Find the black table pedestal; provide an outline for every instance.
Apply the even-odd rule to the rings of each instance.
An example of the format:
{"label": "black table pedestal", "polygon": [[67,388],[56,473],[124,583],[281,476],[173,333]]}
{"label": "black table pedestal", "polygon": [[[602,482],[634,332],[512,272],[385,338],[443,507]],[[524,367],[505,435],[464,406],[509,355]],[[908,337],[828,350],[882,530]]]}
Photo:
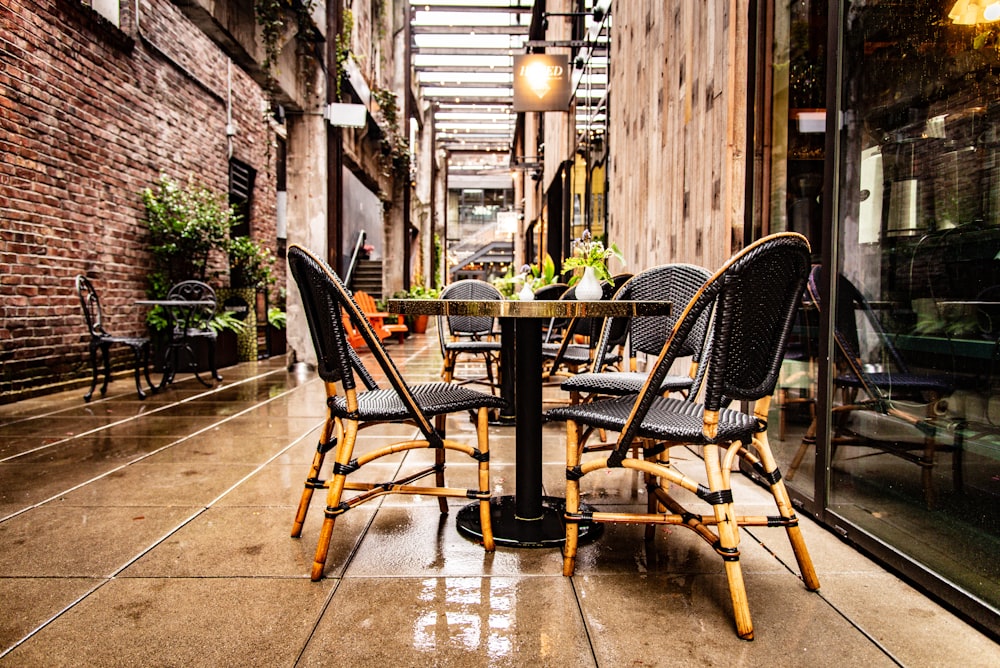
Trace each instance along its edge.
{"label": "black table pedestal", "polygon": [[[516,515],[516,499],[512,496],[501,496],[491,500],[491,522],[495,543],[500,546],[508,547],[529,548],[560,547],[565,542],[565,530],[563,522],[565,499],[557,497],[542,497],[542,515],[532,520],[522,519]],[[482,533],[478,503],[472,503],[462,508],[457,515],[456,522],[459,533],[468,538],[478,541],[482,541]],[[580,522],[579,527],[578,539],[581,543],[598,538],[603,530],[603,525],[596,523]],[[581,512],[592,511],[591,507],[581,504]]]}

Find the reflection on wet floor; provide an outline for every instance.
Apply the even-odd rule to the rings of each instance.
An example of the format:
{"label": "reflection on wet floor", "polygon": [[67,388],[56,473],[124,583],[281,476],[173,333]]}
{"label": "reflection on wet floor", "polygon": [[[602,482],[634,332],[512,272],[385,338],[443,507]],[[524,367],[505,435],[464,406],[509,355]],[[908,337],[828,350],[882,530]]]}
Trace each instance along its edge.
{"label": "reflection on wet floor", "polygon": [[[112,383],[108,397],[85,405],[80,389],[0,407],[0,665],[297,665],[362,664],[494,666],[747,665],[947,665],[961,655],[963,665],[994,665],[996,644],[806,518],[801,522],[823,587],[818,595],[804,590],[782,530],[758,528],[743,533],[742,558],[757,636],[751,644],[736,639],[722,563],[701,540],[687,531],[665,528],[648,544],[640,526],[610,525],[600,540],[581,547],[575,577],[563,578],[560,550],[500,548],[491,555],[455,531],[459,500],[442,516],[435,498],[392,496],[362,505],[337,519],[324,580],[307,580],[325,500],[316,493],[301,539],[288,538],[292,520],[324,414],[324,386],[312,372],[286,370],[281,359],[228,367],[223,383],[209,390],[184,375],[164,392],[139,403],[124,376]],[[414,382],[437,380],[441,365],[435,332],[387,345],[405,375]],[[587,489],[587,502],[610,508],[645,507],[644,491],[632,471],[609,474]],[[514,493],[514,428],[491,426],[491,487]],[[543,453],[545,493],[560,496],[564,479],[564,434],[560,425],[546,425]],[[738,475],[733,490],[748,512],[771,513],[769,495]],[[457,460],[449,469],[449,484],[474,486],[476,466]],[[364,431],[358,448],[374,447],[409,428]],[[386,460],[384,473],[427,461],[419,450]],[[700,462],[693,453],[678,451],[672,459],[686,474],[699,477]],[[471,438],[475,429],[462,415],[447,424],[450,437]],[[546,388],[546,398],[559,399],[558,388]]]}

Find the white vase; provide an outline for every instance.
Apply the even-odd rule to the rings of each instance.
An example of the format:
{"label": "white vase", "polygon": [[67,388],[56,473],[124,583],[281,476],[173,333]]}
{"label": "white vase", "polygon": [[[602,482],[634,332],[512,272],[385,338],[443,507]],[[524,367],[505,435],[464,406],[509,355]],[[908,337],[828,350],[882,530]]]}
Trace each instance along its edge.
{"label": "white vase", "polygon": [[586,301],[599,301],[603,295],[603,290],[601,285],[596,276],[594,268],[590,266],[586,266],[581,280],[577,283],[575,295],[577,300]]}
{"label": "white vase", "polygon": [[532,301],[534,298],[534,294],[529,283],[524,283],[522,288],[518,294],[518,299],[521,301]]}

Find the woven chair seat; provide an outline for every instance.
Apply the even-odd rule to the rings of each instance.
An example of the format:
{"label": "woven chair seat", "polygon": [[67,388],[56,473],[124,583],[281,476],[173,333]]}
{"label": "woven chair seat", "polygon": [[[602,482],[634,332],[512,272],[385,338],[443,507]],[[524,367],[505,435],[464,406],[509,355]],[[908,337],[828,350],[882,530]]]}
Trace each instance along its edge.
{"label": "woven chair seat", "polygon": [[[409,388],[421,410],[429,416],[482,408],[502,408],[505,401],[500,397],[469,389],[452,383],[437,382],[414,385]],[[378,389],[359,393],[357,397],[358,403],[358,415],[352,415],[348,412],[345,397],[337,395],[330,398],[328,404],[336,417],[358,419],[366,421],[380,420],[391,421],[405,420],[413,416],[411,412],[394,389]]]}
{"label": "woven chair seat", "polygon": [[501,343],[497,341],[458,340],[445,343],[445,350],[450,351],[472,353],[496,352],[501,350]]}
{"label": "woven chair seat", "polygon": [[[703,434],[704,420],[704,405],[681,399],[656,397],[639,429],[638,436],[684,443],[703,444],[708,442]],[[547,419],[569,420],[595,427],[619,432],[623,430],[635,404],[637,398],[633,395],[555,408],[546,412]],[[749,441],[759,425],[753,415],[723,408],[719,415],[718,435],[715,442]]]}
{"label": "woven chair seat", "polygon": [[[562,383],[561,389],[565,391],[613,396],[622,396],[638,394],[642,389],[648,377],[646,372],[588,372],[571,377]],[[686,375],[667,375],[660,386],[661,393],[678,392],[690,390],[693,381],[691,377]]]}
{"label": "woven chair seat", "polygon": [[[881,373],[867,373],[868,379],[887,394],[892,394],[893,389],[905,394],[924,393],[935,393],[939,394],[950,393],[955,387],[939,377],[932,377],[908,373]],[[859,377],[852,373],[838,375],[835,381],[837,386],[856,388],[865,388]]]}

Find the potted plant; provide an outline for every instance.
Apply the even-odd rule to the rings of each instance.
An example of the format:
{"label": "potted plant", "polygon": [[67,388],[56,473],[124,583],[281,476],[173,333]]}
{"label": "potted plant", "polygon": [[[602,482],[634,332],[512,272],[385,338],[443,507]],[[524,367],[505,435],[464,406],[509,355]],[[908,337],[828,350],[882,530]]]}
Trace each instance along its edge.
{"label": "potted plant", "polygon": [[590,232],[585,230],[581,238],[573,241],[571,247],[573,255],[564,261],[562,274],[582,268],[582,276],[579,271],[567,282],[571,286],[576,285],[576,298],[582,300],[600,300],[603,293],[600,281],[611,281],[612,277],[606,265],[611,258],[616,258],[624,265],[624,258],[617,246],[613,244],[606,247],[602,240],[592,238]]}
{"label": "potted plant", "polygon": [[[225,196],[197,183],[191,177],[185,185],[162,173],[156,184],[143,190],[141,195],[146,211],[146,223],[150,236],[150,248],[153,258],[148,294],[151,299],[163,299],[175,283],[191,279],[209,282],[208,269],[214,255],[220,255],[229,248],[229,229],[239,218]],[[146,318],[156,346],[162,350],[168,321],[162,307],[153,307]],[[233,332],[242,327],[243,323],[220,312],[208,325],[216,331]],[[218,347],[218,366],[225,366],[226,357],[224,341],[220,336]],[[203,353],[199,358],[207,358]]]}
{"label": "potted plant", "polygon": [[[424,299],[435,299],[439,297],[441,291],[436,288],[424,286],[423,276],[418,276],[408,291],[399,291],[393,294],[393,298]],[[425,333],[428,325],[428,316],[424,315],[419,315],[415,316],[407,315],[405,319],[406,324],[410,331],[414,333]]]}
{"label": "potted plant", "polygon": [[269,307],[267,311],[267,352],[269,356],[285,354],[287,349],[286,336],[287,315],[285,309],[286,292],[283,287],[279,292],[277,303]]}
{"label": "potted plant", "polygon": [[246,324],[246,328],[237,337],[238,354],[240,361],[252,361],[258,359],[257,340],[257,293],[265,289],[275,281],[271,268],[275,260],[269,249],[249,237],[241,236],[232,239],[229,244],[230,282],[230,289],[224,292],[223,309],[232,312]]}

